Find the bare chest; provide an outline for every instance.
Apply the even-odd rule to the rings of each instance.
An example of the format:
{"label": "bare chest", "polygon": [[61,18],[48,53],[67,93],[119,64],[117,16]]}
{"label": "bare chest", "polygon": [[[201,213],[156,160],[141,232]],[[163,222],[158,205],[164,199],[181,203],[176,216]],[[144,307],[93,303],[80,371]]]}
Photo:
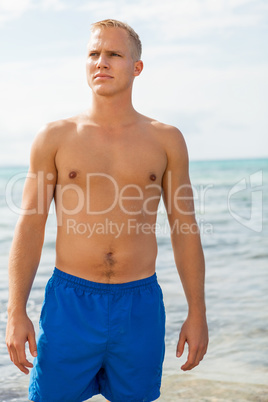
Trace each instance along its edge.
{"label": "bare chest", "polygon": [[105,179],[116,182],[117,186],[135,185],[143,187],[151,183],[161,185],[162,177],[166,167],[166,155],[164,150],[159,143],[153,136],[131,133],[124,136],[118,136],[98,135],[94,133],[87,136],[70,136],[60,148],[56,157],[56,162],[58,173],[58,183],[63,185],[72,183],[80,185],[81,188],[90,180],[94,180],[95,183],[101,182]]}

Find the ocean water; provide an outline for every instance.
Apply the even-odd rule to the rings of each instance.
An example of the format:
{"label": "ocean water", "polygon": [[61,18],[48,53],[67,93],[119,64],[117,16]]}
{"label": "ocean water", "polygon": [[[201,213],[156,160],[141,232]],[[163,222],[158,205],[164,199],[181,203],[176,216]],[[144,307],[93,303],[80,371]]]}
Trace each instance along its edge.
{"label": "ocean water", "polygon": [[[180,328],[187,314],[187,306],[174,261],[166,215],[162,204],[160,204],[158,218],[158,254],[156,270],[159,282],[163,290],[166,310],[166,354],[163,375],[163,392],[159,400],[166,401],[186,400],[197,401],[268,401],[268,159],[253,159],[251,160],[208,161],[190,162],[190,175],[194,191],[197,220],[200,228],[206,263],[206,298],[210,340],[208,352],[202,363],[190,373],[184,373],[179,369],[186,359],[186,353],[178,360],[175,355]],[[0,346],[0,401],[27,401],[28,377],[23,374],[10,362],[5,343],[5,329],[7,318],[8,279],[7,274],[8,255],[18,214],[23,183],[27,167],[1,167],[0,172]],[[44,248],[39,268],[28,303],[28,312],[37,330],[40,311],[46,282],[51,274],[55,257],[54,247],[55,235],[55,216],[52,212],[48,219]],[[93,397],[97,401],[102,401],[102,397]]]}

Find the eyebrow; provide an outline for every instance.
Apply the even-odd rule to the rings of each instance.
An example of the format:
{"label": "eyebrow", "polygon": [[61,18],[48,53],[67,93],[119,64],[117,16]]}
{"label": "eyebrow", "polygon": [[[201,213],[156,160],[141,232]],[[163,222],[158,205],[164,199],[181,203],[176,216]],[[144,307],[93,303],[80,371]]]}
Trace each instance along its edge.
{"label": "eyebrow", "polygon": [[[122,54],[124,53],[120,50],[105,50],[105,53],[115,53]],[[88,52],[91,53],[99,53],[99,50],[97,49],[92,48],[94,49],[92,49],[88,48]]]}

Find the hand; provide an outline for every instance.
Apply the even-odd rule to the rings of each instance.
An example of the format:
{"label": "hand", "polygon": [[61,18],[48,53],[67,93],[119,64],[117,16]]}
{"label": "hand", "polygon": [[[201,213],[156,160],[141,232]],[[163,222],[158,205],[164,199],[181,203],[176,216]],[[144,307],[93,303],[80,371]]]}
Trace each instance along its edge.
{"label": "hand", "polygon": [[35,334],[34,327],[31,321],[26,314],[15,315],[11,315],[8,321],[6,332],[6,342],[10,357],[11,361],[24,373],[28,375],[29,371],[26,367],[32,368],[33,364],[28,361],[26,357],[25,348],[25,344],[28,340],[29,346],[29,350],[33,357],[37,357],[37,348],[35,338]]}
{"label": "hand", "polygon": [[178,343],[177,348],[176,356],[180,357],[183,353],[186,341],[188,344],[188,355],[187,360],[185,364],[180,367],[184,371],[190,370],[197,366],[203,358],[206,353],[208,344],[208,329],[206,319],[203,315],[201,316],[188,316],[188,317],[182,326]]}

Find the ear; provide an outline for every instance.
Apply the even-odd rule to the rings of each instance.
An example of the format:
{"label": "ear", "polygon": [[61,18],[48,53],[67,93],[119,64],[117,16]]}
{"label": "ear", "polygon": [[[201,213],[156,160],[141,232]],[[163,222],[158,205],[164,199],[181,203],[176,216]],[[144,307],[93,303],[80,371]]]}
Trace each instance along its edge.
{"label": "ear", "polygon": [[139,61],[135,62],[134,69],[134,76],[139,76],[141,73],[143,69],[143,63],[140,59]]}

